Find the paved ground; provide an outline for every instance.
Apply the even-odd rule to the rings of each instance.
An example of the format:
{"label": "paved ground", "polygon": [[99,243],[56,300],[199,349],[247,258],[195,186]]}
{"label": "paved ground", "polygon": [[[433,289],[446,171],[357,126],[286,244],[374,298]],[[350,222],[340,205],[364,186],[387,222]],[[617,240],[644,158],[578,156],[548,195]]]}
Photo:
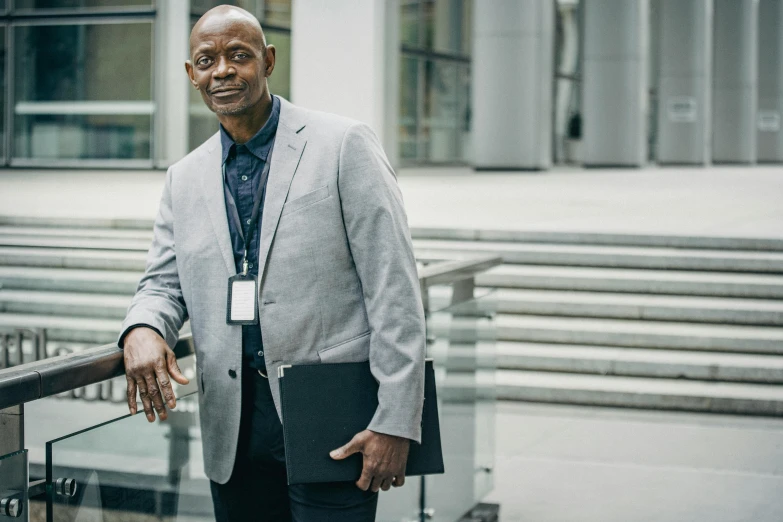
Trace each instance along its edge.
{"label": "paved ground", "polygon": [[682,414],[561,406],[503,403],[498,406],[495,490],[487,500],[501,504],[501,522],[621,522],[741,521],[770,522],[783,520],[783,420],[694,414]]}
{"label": "paved ground", "polygon": [[[757,166],[753,167],[666,168],[602,170],[565,169],[539,173],[477,173],[463,168],[402,169],[399,178],[412,226],[563,231],[578,231],[783,238],[783,170],[779,167]],[[164,174],[159,171],[41,171],[0,169],[0,215],[124,218],[153,218],[157,208]]]}

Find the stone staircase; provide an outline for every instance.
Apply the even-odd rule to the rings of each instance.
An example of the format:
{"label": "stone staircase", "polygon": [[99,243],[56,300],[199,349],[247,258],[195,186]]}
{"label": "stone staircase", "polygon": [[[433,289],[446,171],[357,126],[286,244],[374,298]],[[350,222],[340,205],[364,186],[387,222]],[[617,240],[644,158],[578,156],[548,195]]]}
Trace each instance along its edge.
{"label": "stone staircase", "polygon": [[502,255],[506,263],[478,277],[479,286],[496,288],[498,391],[501,398],[511,400],[769,415],[783,415],[783,240],[768,239],[685,237],[432,229],[414,229],[414,244],[418,254],[431,257],[489,253]]}
{"label": "stone staircase", "polygon": [[[783,241],[770,239],[722,238],[421,229],[412,230],[418,256],[456,258],[482,252],[502,254],[506,263],[480,276],[479,286],[496,288],[497,363],[496,381],[501,399],[769,415],[783,415]],[[100,221],[0,218],[0,333],[17,328],[45,328],[53,351],[59,345],[95,345],[113,342],[144,266],[151,235],[151,223],[144,221]]]}

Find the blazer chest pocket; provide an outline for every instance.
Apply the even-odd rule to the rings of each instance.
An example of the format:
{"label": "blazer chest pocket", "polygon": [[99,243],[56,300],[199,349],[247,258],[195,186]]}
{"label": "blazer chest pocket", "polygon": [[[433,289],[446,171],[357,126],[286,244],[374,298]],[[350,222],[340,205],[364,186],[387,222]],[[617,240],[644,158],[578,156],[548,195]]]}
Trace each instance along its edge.
{"label": "blazer chest pocket", "polygon": [[282,210],[281,216],[292,213],[319,202],[329,197],[329,186],[324,186],[285,203]]}
{"label": "blazer chest pocket", "polygon": [[360,362],[369,360],[370,340],[370,333],[369,331],[318,351],[319,360],[323,363]]}

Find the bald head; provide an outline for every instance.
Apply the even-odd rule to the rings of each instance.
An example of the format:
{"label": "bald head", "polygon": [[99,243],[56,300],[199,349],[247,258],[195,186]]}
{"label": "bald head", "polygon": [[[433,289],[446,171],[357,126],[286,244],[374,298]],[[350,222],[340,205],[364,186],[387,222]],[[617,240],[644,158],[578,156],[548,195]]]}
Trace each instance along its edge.
{"label": "bald head", "polygon": [[190,51],[193,56],[194,48],[204,38],[213,35],[223,35],[240,32],[245,39],[261,51],[266,45],[265,37],[261,26],[257,18],[247,11],[238,7],[227,5],[221,5],[207,11],[198,21],[193,28],[190,35]]}

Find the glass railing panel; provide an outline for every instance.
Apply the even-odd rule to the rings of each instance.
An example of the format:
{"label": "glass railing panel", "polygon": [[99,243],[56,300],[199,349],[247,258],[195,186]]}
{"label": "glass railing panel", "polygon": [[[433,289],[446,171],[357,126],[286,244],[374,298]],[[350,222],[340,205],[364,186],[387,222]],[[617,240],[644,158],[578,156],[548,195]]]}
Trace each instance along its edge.
{"label": "glass railing panel", "polygon": [[[430,315],[428,322],[428,356],[434,359],[437,372],[444,455],[446,470],[445,475],[426,478],[426,506],[432,510],[433,521],[455,521],[481,500],[493,488],[495,409],[495,343],[496,337],[494,292],[490,289],[474,289],[475,298],[437,310]],[[437,294],[438,288],[433,286],[432,293]]]}
{"label": "glass railing panel", "polygon": [[[29,467],[31,480],[46,479],[46,450],[47,442],[124,417],[128,412],[126,397],[126,378],[122,376],[112,379],[82,387],[57,395],[34,401],[26,404],[24,417],[25,445],[29,451]],[[183,386],[172,382],[176,397],[183,397],[196,391],[195,368],[195,356],[189,355],[179,359],[178,364],[185,376],[190,379],[190,384]],[[45,511],[45,497],[35,497],[32,501],[36,510],[40,503]]]}
{"label": "glass railing panel", "polygon": [[[451,522],[459,519],[493,489],[495,411],[495,349],[494,292],[490,289],[474,289],[474,298],[455,305],[450,304],[453,291],[447,287],[431,287],[429,296],[430,310],[427,320],[428,356],[434,360],[438,393],[438,405],[446,474],[424,477],[423,494],[428,520]],[[380,496],[378,522],[418,521],[420,501],[420,477],[410,477],[402,489],[393,489]]]}
{"label": "glass railing panel", "polygon": [[28,472],[27,449],[0,456],[0,520],[27,520],[26,512],[28,503],[27,490],[29,481]]}
{"label": "glass railing panel", "polygon": [[46,467],[48,520],[56,522],[87,520],[134,520],[152,516],[156,520],[196,522],[214,520],[208,479],[204,475],[198,415],[198,398],[195,392],[178,398],[176,410],[170,410],[168,420],[149,424],[143,414],[125,416],[46,443]]}

